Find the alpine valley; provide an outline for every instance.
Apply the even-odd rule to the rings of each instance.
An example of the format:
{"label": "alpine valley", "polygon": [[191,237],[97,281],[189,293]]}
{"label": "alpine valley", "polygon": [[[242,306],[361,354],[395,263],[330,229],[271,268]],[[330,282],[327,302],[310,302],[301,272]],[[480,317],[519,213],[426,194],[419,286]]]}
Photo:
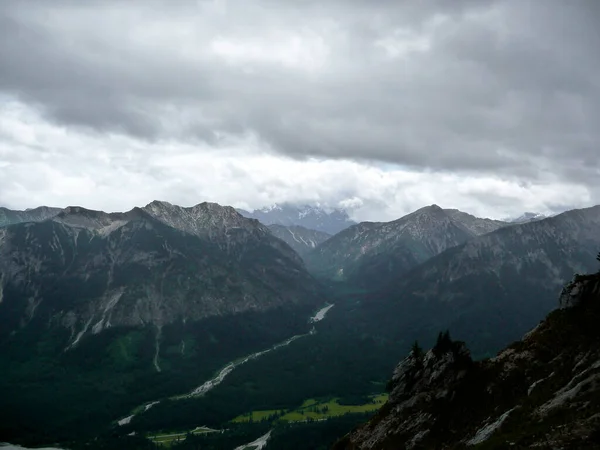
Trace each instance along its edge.
{"label": "alpine valley", "polygon": [[[548,375],[540,365],[552,355],[587,354],[588,336],[572,336],[582,346],[569,350],[572,340],[560,338],[560,326],[575,334],[584,309],[572,307],[552,314],[539,331],[492,359],[497,352],[525,334],[557,306],[557,295],[574,274],[597,271],[600,242],[600,206],[515,222],[490,220],[432,204],[389,223],[353,223],[345,211],[285,204],[249,213],[209,202],[187,208],[156,201],[124,213],[107,213],[76,207],[0,212],[0,440],[22,445],[43,445],[74,449],[178,448],[183,449],[246,449],[401,448],[414,441],[413,448],[450,448],[469,443],[489,446],[499,418],[512,408],[521,408],[518,416],[534,422],[522,391]],[[596,296],[596,278],[576,278],[562,297]],[[536,408],[558,396],[561,387],[551,381],[534,392]],[[450,420],[471,405],[470,395],[486,397],[474,416],[455,423]],[[504,380],[490,384],[499,371],[515,377],[527,374],[513,393]],[[569,384],[566,373],[578,363],[566,357],[555,379]],[[455,392],[465,401],[442,396],[443,405],[432,400],[440,392]],[[475,380],[471,393],[456,374],[464,370],[466,380]],[[412,347],[412,354],[396,368],[392,382],[387,381],[397,363]],[[594,370],[593,353],[579,368]],[[511,438],[518,442],[523,430],[510,428]],[[452,341],[444,330],[470,347]],[[546,439],[558,439],[544,427]],[[418,353],[435,344],[435,351]]]}

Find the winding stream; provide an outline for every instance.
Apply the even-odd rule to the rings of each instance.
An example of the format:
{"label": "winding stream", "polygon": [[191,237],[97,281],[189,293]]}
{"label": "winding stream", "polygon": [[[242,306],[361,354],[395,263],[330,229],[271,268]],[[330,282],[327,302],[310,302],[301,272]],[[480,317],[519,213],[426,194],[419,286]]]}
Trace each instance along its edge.
{"label": "winding stream", "polygon": [[[316,333],[316,331],[313,327],[309,333],[294,336],[268,349],[254,353],[239,360],[232,362],[227,365],[212,379],[207,381],[203,384],[195,389],[184,397],[188,398],[191,397],[204,395],[215,387],[222,383],[226,376],[230,374],[233,370],[249,361],[256,359],[272,351],[290,344],[296,340]],[[334,306],[333,304],[325,307],[318,311],[314,316],[309,319],[309,323],[315,323],[325,319],[327,312]]]}
{"label": "winding stream", "polygon": [[[290,344],[296,340],[316,333],[314,326],[309,333],[294,336],[267,349],[252,354],[235,361],[229,363],[223,368],[219,372],[215,377],[207,381],[187,394],[172,397],[172,399],[181,399],[202,396],[223,382],[226,377],[238,367],[250,361],[258,358],[272,351]],[[334,304],[330,304],[320,309],[314,316],[309,319],[309,323],[313,324],[322,321]],[[131,415],[122,419],[117,422],[119,426],[128,425],[137,413]],[[143,413],[161,401],[159,400],[147,404],[142,407],[139,412]],[[255,443],[251,443],[246,445],[251,447]],[[255,447],[260,449],[263,447]],[[266,437],[267,440],[270,434]]]}

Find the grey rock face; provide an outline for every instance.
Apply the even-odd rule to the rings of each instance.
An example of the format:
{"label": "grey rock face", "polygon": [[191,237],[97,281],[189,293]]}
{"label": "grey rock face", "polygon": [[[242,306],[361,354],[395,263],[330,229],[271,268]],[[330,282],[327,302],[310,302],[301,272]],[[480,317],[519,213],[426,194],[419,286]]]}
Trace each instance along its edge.
{"label": "grey rock face", "polygon": [[388,402],[384,407],[385,413],[380,412],[380,416],[367,425],[355,431],[346,439],[356,446],[342,446],[338,448],[356,448],[365,449],[390,448],[390,436],[398,434],[394,438],[403,444],[402,448],[410,449],[419,448],[435,431],[435,417],[432,411],[441,403],[450,402],[455,392],[456,386],[461,384],[473,364],[465,344],[456,342],[452,349],[440,352],[430,350],[425,354],[418,355],[412,352],[396,367],[390,384],[391,390]]}
{"label": "grey rock face", "polygon": [[559,299],[559,308],[563,309],[576,306],[585,298],[591,295],[600,296],[600,278],[596,274],[592,275],[582,275],[576,274],[571,282],[566,285],[562,290]]}

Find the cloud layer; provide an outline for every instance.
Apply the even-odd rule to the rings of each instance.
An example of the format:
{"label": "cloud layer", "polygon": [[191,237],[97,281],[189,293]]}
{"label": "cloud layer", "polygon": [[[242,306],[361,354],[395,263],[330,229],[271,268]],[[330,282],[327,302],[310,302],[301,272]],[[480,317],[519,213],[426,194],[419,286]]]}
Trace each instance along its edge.
{"label": "cloud layer", "polygon": [[21,207],[42,203],[95,205],[108,209],[122,209],[156,198],[191,204],[207,199],[249,207],[285,200],[355,205],[357,218],[390,219],[424,204],[435,203],[495,216],[533,209],[549,212],[600,201],[600,128],[597,124],[600,113],[600,3],[594,0],[575,2],[526,0],[389,2],[347,1],[257,2],[159,0],[126,2],[58,0],[53,2],[6,0],[0,4],[0,148],[0,203]]}

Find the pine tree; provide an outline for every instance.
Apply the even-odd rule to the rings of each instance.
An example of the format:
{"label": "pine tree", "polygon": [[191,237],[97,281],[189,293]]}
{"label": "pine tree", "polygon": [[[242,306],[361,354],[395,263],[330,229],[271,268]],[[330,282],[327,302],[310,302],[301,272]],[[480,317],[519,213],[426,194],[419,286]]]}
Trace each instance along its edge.
{"label": "pine tree", "polygon": [[449,330],[446,330],[444,333],[443,337],[443,341],[447,349],[450,346],[452,342],[450,335]]}
{"label": "pine tree", "polygon": [[420,359],[423,355],[423,350],[420,346],[417,340],[414,341],[412,348],[412,352],[415,357],[415,358]]}
{"label": "pine tree", "polygon": [[439,350],[442,348],[443,344],[443,332],[440,331],[438,335],[437,340],[435,345],[435,349]]}

